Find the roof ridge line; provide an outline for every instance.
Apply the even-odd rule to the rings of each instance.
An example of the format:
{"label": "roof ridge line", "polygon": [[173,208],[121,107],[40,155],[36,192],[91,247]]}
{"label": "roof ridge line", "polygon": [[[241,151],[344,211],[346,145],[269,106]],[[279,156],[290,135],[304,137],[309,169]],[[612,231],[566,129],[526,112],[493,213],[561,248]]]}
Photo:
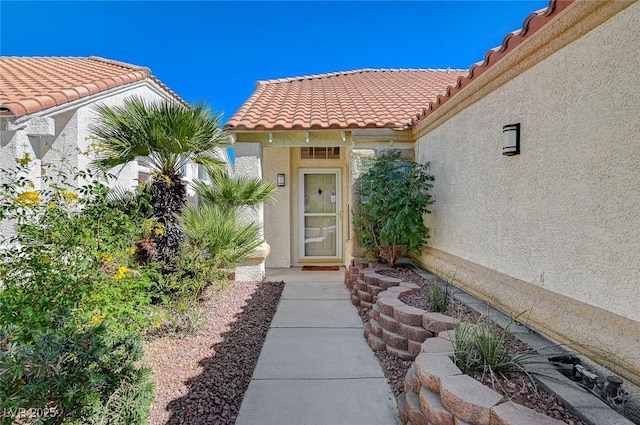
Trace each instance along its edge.
{"label": "roof ridge line", "polygon": [[305,80],[319,79],[352,74],[370,72],[465,72],[469,69],[443,68],[361,68],[353,70],[339,71],[326,73],[314,74],[281,78],[261,80],[256,81],[256,86],[261,86],[270,84],[291,82]]}
{"label": "roof ridge line", "polygon": [[101,62],[118,66],[135,70],[139,70],[144,71],[151,75],[151,70],[150,68],[132,64],[120,61],[109,59],[97,56],[90,56],[86,59]]}

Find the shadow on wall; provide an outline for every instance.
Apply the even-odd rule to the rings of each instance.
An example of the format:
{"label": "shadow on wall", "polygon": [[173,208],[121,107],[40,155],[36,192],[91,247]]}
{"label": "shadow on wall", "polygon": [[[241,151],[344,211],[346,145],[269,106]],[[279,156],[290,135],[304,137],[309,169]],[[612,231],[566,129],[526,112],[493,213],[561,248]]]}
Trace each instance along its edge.
{"label": "shadow on wall", "polygon": [[[215,354],[211,357],[202,360],[198,363],[203,369],[202,373],[186,382],[189,392],[184,396],[170,402],[167,408],[171,413],[167,425],[190,424],[234,424],[237,417],[243,397],[248,387],[270,324],[277,308],[278,301],[284,286],[284,282],[262,282],[257,288],[241,312],[236,315],[236,320],[230,325],[231,329],[222,335],[223,340],[211,347]],[[278,290],[271,289],[274,285]]]}

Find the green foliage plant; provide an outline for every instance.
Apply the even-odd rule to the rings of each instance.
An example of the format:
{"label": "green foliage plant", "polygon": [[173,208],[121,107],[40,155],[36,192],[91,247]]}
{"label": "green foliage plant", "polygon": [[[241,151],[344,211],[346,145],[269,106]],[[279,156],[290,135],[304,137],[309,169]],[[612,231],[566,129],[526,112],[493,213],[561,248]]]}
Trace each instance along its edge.
{"label": "green foliage plant", "polygon": [[151,202],[155,219],[164,226],[163,234],[154,235],[159,257],[165,260],[179,251],[184,236],[176,218],[181,212],[186,204],[186,188],[182,178],[182,168],[189,163],[201,164],[209,167],[220,168],[223,164],[216,152],[224,135],[220,127],[221,115],[213,116],[211,111],[201,103],[191,107],[187,107],[174,101],[148,102],[141,98],[135,96],[125,100],[123,106],[112,106],[100,105],[96,108],[99,120],[91,128],[92,133],[105,147],[103,154],[95,162],[100,168],[105,169],[130,162],[142,157],[146,158],[152,173],[149,189],[152,195]]}
{"label": "green foliage plant", "polygon": [[535,362],[540,357],[536,351],[530,350],[517,354],[512,353],[510,338],[510,329],[517,318],[512,319],[503,330],[495,324],[488,318],[484,316],[475,324],[459,320],[455,329],[454,346],[454,361],[461,371],[470,375],[476,374],[494,376],[506,376],[511,373],[521,373],[530,377],[525,365]]}
{"label": "green foliage plant", "polygon": [[229,211],[214,205],[204,205],[200,206],[188,206],[180,218],[181,222],[190,243],[205,251],[213,265],[224,268],[232,267],[244,260],[251,252],[261,244],[260,229],[254,222],[242,222],[234,211]]}
{"label": "green foliage plant", "polygon": [[[2,240],[0,255],[0,409],[46,408],[56,412],[55,416],[47,419],[47,423],[143,423],[151,395],[146,370],[140,366],[139,332],[153,322],[156,311],[151,302],[155,280],[144,268],[136,268],[133,243],[145,218],[140,211],[115,208],[106,184],[109,177],[97,171],[78,172],[64,168],[42,168],[39,182],[33,182],[32,160],[26,155],[17,159],[15,169],[3,169],[0,175],[0,218],[13,224],[15,232]],[[1,418],[6,422],[12,418]]]}
{"label": "green foliage plant", "polygon": [[423,215],[430,212],[428,208],[433,202],[429,193],[434,178],[428,171],[430,163],[423,164],[400,158],[400,152],[390,152],[372,160],[360,178],[356,188],[359,201],[354,219],[354,226],[360,242],[368,256],[375,258],[392,266],[399,257],[419,253],[429,237],[429,230],[424,224]]}
{"label": "green foliage plant", "polygon": [[449,283],[446,283],[442,286],[435,282],[431,282],[427,285],[429,305],[430,305],[431,311],[442,313],[445,313],[448,309],[453,299],[453,295],[454,293],[452,287]]}
{"label": "green foliage plant", "polygon": [[224,170],[213,168],[207,168],[208,181],[202,181],[198,180],[194,182],[194,187],[202,204],[214,205],[225,211],[233,212],[237,212],[245,207],[254,207],[261,203],[271,201],[276,188],[275,183],[271,182],[266,182],[258,178],[236,177],[232,177]]}

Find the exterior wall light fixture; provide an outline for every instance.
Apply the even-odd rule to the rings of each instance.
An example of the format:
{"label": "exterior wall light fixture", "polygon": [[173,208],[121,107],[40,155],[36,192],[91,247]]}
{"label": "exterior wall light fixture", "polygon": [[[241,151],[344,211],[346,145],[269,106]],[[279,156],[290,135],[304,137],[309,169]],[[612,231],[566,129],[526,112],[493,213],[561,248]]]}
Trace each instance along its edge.
{"label": "exterior wall light fixture", "polygon": [[273,133],[269,132],[268,137],[268,139],[269,143],[273,143]]}
{"label": "exterior wall light fixture", "polygon": [[277,186],[280,187],[284,187],[285,185],[285,174],[281,173],[277,174]]}
{"label": "exterior wall light fixture", "polygon": [[504,141],[503,150],[503,155],[510,156],[516,155],[520,154],[520,123],[515,124],[511,124],[503,126]]}

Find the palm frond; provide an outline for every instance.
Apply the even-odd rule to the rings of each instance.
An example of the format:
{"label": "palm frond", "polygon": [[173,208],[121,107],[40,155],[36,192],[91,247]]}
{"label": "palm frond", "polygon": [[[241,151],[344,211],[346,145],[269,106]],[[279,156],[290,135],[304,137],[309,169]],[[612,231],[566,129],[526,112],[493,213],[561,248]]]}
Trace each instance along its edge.
{"label": "palm frond", "polygon": [[240,223],[235,215],[214,205],[205,205],[200,207],[188,206],[180,217],[180,221],[190,242],[208,251],[210,256],[217,262],[230,266],[237,264],[248,257],[252,251],[262,243],[258,226],[253,223]]}
{"label": "palm frond", "polygon": [[244,206],[254,207],[260,203],[272,200],[276,187],[273,182],[266,182],[258,178],[236,177],[232,177],[222,170],[208,168],[207,173],[211,182],[207,183],[196,181],[193,186],[202,200],[206,203],[218,206],[226,210],[236,210]]}

